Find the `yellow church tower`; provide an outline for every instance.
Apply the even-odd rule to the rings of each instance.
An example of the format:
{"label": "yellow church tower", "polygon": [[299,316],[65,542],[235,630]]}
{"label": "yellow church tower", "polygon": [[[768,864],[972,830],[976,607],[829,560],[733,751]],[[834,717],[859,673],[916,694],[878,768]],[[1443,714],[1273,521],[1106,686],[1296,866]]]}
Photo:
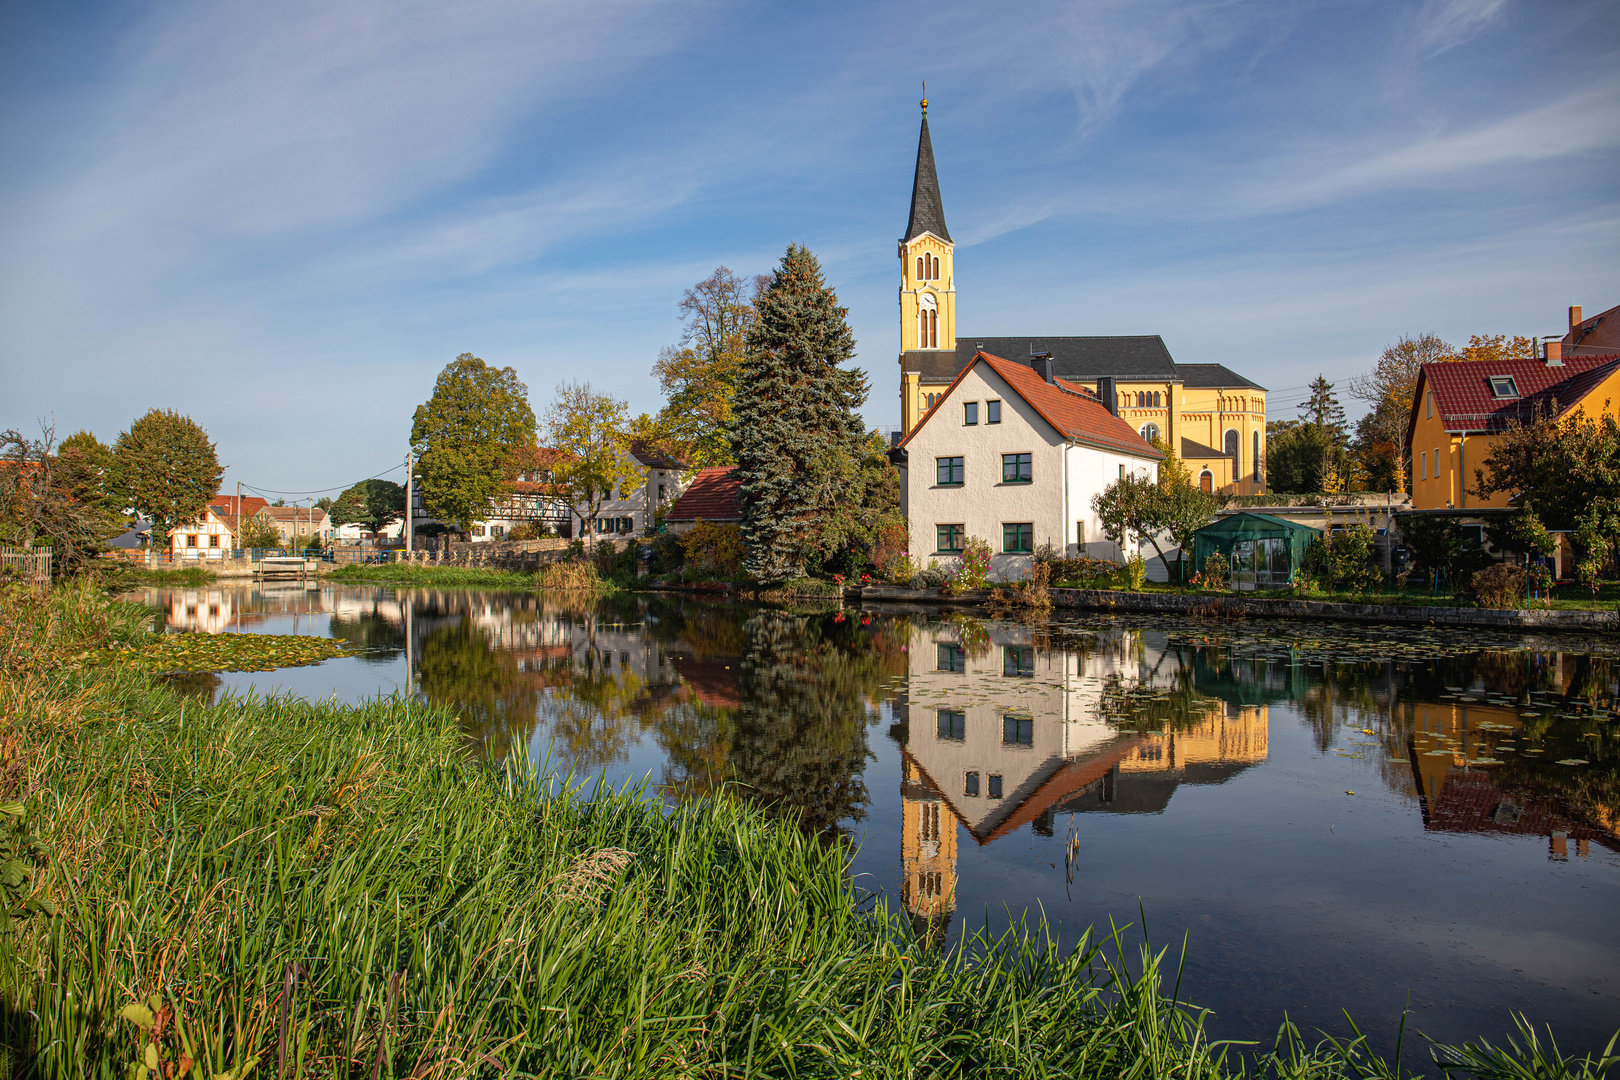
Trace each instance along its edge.
{"label": "yellow church tower", "polygon": [[[921,125],[909,220],[904,237],[899,241],[899,256],[902,266],[900,290],[901,354],[922,351],[956,352],[954,298],[953,243],[945,223],[927,118],[927,99],[921,100]],[[920,400],[915,373],[907,374],[902,354],[902,420],[905,431],[910,431],[921,417]]]}

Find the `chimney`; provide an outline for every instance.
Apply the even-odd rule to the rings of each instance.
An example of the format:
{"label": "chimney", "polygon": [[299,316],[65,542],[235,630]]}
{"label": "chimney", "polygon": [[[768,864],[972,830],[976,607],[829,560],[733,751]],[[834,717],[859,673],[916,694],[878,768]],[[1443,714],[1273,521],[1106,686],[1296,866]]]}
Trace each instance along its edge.
{"label": "chimney", "polygon": [[1544,343],[1545,357],[1545,363],[1547,367],[1563,367],[1562,348],[1562,340],[1549,340]]}
{"label": "chimney", "polygon": [[1054,384],[1054,377],[1052,367],[1052,354],[1049,352],[1040,354],[1032,354],[1030,361],[1032,369],[1043,378],[1046,383]]}
{"label": "chimney", "polygon": [[1569,307],[1569,331],[1574,332],[1583,320],[1582,315],[1582,306],[1578,305],[1573,305]]}
{"label": "chimney", "polygon": [[1104,376],[1098,378],[1097,389],[1097,394],[1101,403],[1112,414],[1118,417],[1118,399],[1115,387],[1114,377]]}

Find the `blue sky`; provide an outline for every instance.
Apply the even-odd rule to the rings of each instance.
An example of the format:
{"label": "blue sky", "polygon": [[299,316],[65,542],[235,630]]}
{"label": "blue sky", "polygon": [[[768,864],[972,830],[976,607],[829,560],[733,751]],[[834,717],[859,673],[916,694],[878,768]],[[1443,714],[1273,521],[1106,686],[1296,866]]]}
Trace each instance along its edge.
{"label": "blue sky", "polygon": [[107,442],[150,406],[179,408],[208,428],[234,481],[283,492],[338,487],[401,461],[412,413],[442,366],[464,350],[519,371],[539,412],[560,380],[582,377],[650,412],[660,404],[650,364],[677,335],[680,292],[722,263],[743,274],[768,270],[790,240],[811,246],[847,307],[872,388],[868,421],[885,429],[897,423],[897,239],[904,226],[924,78],[948,224],[957,240],[958,325],[964,334],[1161,334],[1180,362],[1223,362],[1274,389],[1272,415],[1284,418],[1318,371],[1342,384],[1402,333],[1561,333],[1569,303],[1595,311],[1620,303],[1620,12],[1610,1],[1434,0],[1395,3],[1215,2],[677,4],[619,0],[586,3],[175,3],[0,6],[0,427],[90,428]]}

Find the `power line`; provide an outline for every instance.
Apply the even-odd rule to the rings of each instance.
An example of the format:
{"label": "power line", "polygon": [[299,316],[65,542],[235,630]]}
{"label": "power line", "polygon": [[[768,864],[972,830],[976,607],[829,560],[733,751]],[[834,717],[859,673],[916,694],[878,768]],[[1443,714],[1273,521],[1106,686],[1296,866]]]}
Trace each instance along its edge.
{"label": "power line", "polygon": [[368,479],[377,479],[404,468],[403,462],[384,471],[361,480],[325,489],[318,489],[306,491],[285,491],[274,489],[262,489],[242,481],[242,487],[261,495],[269,494],[280,495],[317,495],[332,491],[342,491]]}

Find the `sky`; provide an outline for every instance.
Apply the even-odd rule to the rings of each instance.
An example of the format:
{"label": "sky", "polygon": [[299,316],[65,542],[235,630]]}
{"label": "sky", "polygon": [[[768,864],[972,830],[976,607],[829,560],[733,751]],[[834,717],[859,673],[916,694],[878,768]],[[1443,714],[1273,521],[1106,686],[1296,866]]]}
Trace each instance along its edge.
{"label": "sky", "polygon": [[519,372],[540,414],[562,380],[586,380],[647,412],[662,404],[652,361],[680,336],[679,296],[721,264],[743,275],[769,271],[790,241],[811,247],[848,312],[871,389],[867,422],[884,431],[898,425],[898,278],[924,80],[947,223],[954,235],[960,335],[1161,334],[1178,362],[1221,362],[1271,389],[1271,417],[1288,418],[1318,372],[1345,390],[1401,334],[1562,334],[1570,303],[1597,312],[1620,303],[1620,11],[1611,0],[1402,0],[1398,2],[1107,0],[1009,4],[537,2],[0,3],[0,418],[0,428],[90,430],[107,443],[153,406],[188,413],[216,440],[226,482],[293,499],[326,493],[401,465],[413,414],[443,366],[465,351]]}

